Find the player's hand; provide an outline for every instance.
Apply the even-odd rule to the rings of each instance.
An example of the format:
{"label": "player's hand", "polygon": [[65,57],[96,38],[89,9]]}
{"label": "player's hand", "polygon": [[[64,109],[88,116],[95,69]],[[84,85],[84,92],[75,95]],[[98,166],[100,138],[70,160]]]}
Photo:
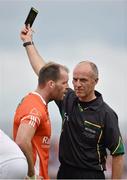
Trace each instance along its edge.
{"label": "player's hand", "polygon": [[38,175],[35,175],[31,177],[28,176],[24,179],[27,180],[43,180],[44,178],[43,177]]}

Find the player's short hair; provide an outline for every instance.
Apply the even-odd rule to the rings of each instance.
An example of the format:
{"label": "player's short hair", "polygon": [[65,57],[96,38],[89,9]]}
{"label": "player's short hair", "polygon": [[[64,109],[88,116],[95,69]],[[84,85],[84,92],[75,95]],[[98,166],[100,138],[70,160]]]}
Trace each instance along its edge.
{"label": "player's short hair", "polygon": [[43,85],[50,80],[53,80],[55,82],[60,79],[60,71],[63,70],[67,72],[68,73],[69,71],[67,67],[56,63],[50,62],[46,64],[44,64],[46,65],[42,67],[39,72],[38,84],[41,85]]}

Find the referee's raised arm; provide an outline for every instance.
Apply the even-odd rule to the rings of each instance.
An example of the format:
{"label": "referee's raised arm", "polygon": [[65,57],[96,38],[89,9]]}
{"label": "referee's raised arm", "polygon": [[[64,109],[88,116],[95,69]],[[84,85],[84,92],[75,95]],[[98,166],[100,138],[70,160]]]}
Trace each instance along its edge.
{"label": "referee's raised arm", "polygon": [[20,37],[23,42],[23,46],[25,47],[30,63],[34,71],[38,76],[39,74],[39,72],[41,68],[45,65],[45,62],[43,58],[41,57],[36,48],[32,38],[33,32],[33,30],[28,26],[29,27],[25,27],[21,30]]}

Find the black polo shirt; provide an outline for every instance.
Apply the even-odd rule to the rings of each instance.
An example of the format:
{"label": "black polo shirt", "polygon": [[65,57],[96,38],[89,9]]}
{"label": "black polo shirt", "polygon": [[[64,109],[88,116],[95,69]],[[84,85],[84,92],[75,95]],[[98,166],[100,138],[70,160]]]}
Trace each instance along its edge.
{"label": "black polo shirt", "polygon": [[107,154],[106,149],[107,148],[109,149],[112,155],[124,154],[124,149],[123,144],[118,125],[118,118],[115,112],[104,102],[102,97],[100,93],[96,91],[95,92],[97,98],[90,102],[80,102],[76,96],[74,90],[69,89],[63,101],[57,101],[56,104],[58,105],[63,121],[61,134],[60,138],[59,149],[59,158],[60,162],[77,167],[86,169],[91,170],[91,169],[96,170],[105,170],[105,163]]}

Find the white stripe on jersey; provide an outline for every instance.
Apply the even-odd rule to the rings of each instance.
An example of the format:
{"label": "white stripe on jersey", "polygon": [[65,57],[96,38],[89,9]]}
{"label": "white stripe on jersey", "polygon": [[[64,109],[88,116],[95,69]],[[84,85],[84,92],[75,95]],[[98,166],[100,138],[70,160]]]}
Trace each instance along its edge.
{"label": "white stripe on jersey", "polygon": [[29,121],[29,125],[33,126],[34,127],[37,121],[36,118],[37,117],[31,116],[31,120]]}
{"label": "white stripe on jersey", "polygon": [[25,120],[29,120],[29,125],[32,125],[30,126],[35,127],[36,123],[38,127],[40,123],[40,121],[39,117],[33,116],[34,115],[29,115],[24,117],[21,119],[21,122]]}

